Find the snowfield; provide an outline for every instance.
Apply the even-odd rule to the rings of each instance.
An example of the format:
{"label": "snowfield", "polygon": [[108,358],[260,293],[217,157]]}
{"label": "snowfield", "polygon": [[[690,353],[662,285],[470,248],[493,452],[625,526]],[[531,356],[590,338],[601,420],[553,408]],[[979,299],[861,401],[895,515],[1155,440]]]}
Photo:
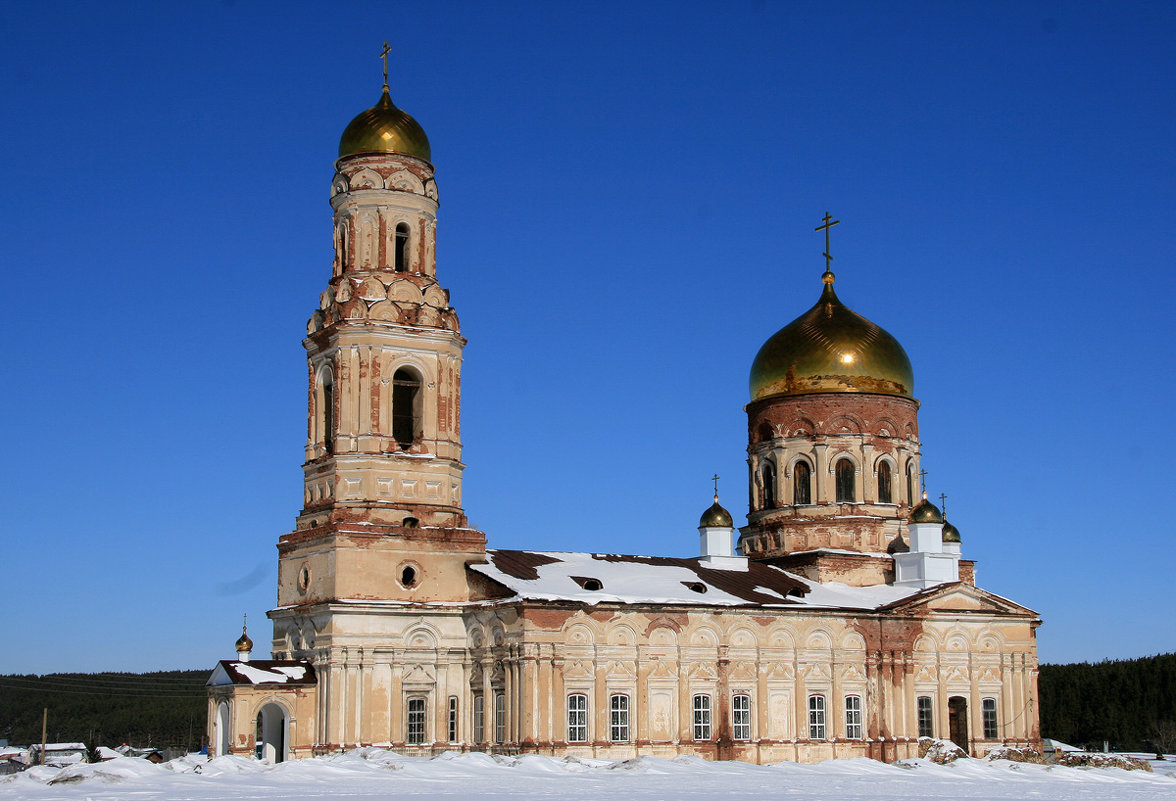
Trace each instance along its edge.
{"label": "snowfield", "polygon": [[60,770],[41,766],[0,780],[0,799],[36,799],[40,801],[217,801],[233,799],[285,799],[296,801],[342,797],[358,801],[394,798],[541,801],[620,799],[626,801],[802,799],[806,801],[857,799],[973,799],[1021,801],[1173,801],[1176,797],[1176,762],[1154,763],[1156,772],[1058,767],[996,760],[964,759],[945,765],[914,759],[890,765],[863,758],[804,765],[786,763],[758,766],[735,762],[710,762],[696,758],[610,760],[446,753],[434,758],[401,756],[381,749],[365,748],[341,754],[273,765],[230,755],[209,760],[194,755],[157,766],[143,759],[122,757],[102,763],[74,765]]}

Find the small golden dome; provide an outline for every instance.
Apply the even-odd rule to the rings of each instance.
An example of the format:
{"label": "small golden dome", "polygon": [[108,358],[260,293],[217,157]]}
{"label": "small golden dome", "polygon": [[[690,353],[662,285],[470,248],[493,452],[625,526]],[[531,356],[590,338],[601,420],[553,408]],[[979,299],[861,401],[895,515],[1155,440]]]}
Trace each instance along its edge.
{"label": "small golden dome", "polygon": [[943,523],[943,518],[939,509],[925,498],[921,502],[912,509],[909,518],[909,523]]}
{"label": "small golden dome", "polygon": [[700,519],[699,527],[710,527],[733,528],[733,520],[731,514],[723,507],[719,503],[718,495],[714,495],[714,504],[706,510],[702,515]]}
{"label": "small golden dome", "polygon": [[430,145],[423,129],[410,115],[395,106],[390,99],[388,87],[384,86],[380,100],[376,105],[356,116],[349,124],[342,135],[339,146],[339,157],[367,153],[397,153],[413,156],[429,162],[431,156]]}
{"label": "small golden dome", "polygon": [[827,271],[822,278],[824,287],[820,298],[812,308],[770,337],[755,356],[750,375],[750,392],[752,401],[775,396],[821,393],[871,393],[913,398],[913,371],[908,356],[895,338],[883,329],[842,304],[833,290],[834,275]]}
{"label": "small golden dome", "polygon": [[253,649],[253,642],[247,634],[245,625],[243,629],[241,637],[236,642],[236,649],[238,653],[249,652]]}
{"label": "small golden dome", "polygon": [[961,543],[961,538],[958,529],[953,525],[945,520],[942,531],[942,542],[947,543]]}

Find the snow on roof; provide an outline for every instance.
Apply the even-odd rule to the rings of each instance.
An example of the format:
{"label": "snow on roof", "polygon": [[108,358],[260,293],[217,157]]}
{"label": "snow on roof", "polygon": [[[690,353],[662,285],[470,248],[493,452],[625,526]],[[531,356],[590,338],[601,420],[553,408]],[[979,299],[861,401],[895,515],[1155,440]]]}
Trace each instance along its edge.
{"label": "snow on roof", "polygon": [[313,668],[308,662],[287,660],[252,660],[248,662],[221,660],[207,683],[211,685],[238,684],[249,685],[272,684],[315,684],[315,677]]}
{"label": "snow on roof", "polygon": [[815,583],[771,565],[750,561],[745,570],[722,570],[709,568],[698,559],[583,553],[500,550],[487,550],[488,563],[470,565],[471,569],[500,583],[524,599],[587,603],[629,603],[719,606],[798,607],[872,609],[916,594],[918,589],[883,584],[869,587],[854,587],[838,583]]}

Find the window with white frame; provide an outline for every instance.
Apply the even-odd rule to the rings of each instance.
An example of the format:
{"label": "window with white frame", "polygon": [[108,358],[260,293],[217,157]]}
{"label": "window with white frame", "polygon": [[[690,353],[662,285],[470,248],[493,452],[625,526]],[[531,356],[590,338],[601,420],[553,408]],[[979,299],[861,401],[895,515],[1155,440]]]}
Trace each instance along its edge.
{"label": "window with white frame", "polygon": [[568,736],[568,742],[579,743],[588,741],[587,713],[587,695],[576,693],[568,695],[567,704]]}
{"label": "window with white frame", "polygon": [[458,738],[458,700],[457,696],[449,696],[448,701],[448,742],[457,742]]}
{"label": "window with white frame", "polygon": [[997,718],[997,706],[995,698],[984,698],[982,701],[982,718],[983,722],[984,738],[990,740],[994,740],[999,738]]}
{"label": "window with white frame", "polygon": [[426,698],[419,696],[415,696],[407,698],[407,736],[406,743],[410,745],[420,745],[426,742]]}
{"label": "window with white frame", "polygon": [[480,743],[484,742],[484,699],[481,694],[473,695],[473,742]]}
{"label": "window with white frame", "polygon": [[506,742],[506,718],[505,695],[502,693],[496,693],[494,701],[495,705],[494,713],[495,715],[495,739],[497,743],[502,743]]}
{"label": "window with white frame", "polygon": [[826,698],[822,695],[810,695],[808,701],[809,723],[809,738],[822,740],[826,738]]}
{"label": "window with white frame", "polygon": [[861,697],[856,695],[850,695],[845,697],[845,712],[846,726],[845,730],[847,739],[862,739],[863,735],[862,720],[862,706]]}
{"label": "window with white frame", "polygon": [[917,699],[917,713],[918,737],[933,737],[933,710],[931,697],[927,696],[919,696]]}
{"label": "window with white frame", "polygon": [[630,738],[629,721],[629,696],[625,694],[615,694],[610,697],[610,741],[615,742],[628,742]]}
{"label": "window with white frame", "polygon": [[751,717],[750,696],[746,694],[735,694],[732,699],[732,738],[737,741],[746,741],[751,739]]}
{"label": "window with white frame", "polygon": [[711,696],[706,694],[698,694],[693,697],[693,740],[711,740]]}

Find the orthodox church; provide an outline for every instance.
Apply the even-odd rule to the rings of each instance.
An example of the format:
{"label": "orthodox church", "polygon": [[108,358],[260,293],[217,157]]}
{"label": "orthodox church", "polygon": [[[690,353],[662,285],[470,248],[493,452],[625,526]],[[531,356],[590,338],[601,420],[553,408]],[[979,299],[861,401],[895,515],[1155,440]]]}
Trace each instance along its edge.
{"label": "orthodox church", "polygon": [[304,469],[304,504],[293,531],[278,538],[279,574],[270,659],[251,659],[252,641],[243,631],[236,659],[218,662],[208,683],[208,734],[213,754],[249,754],[273,762],[370,744],[422,755],[463,750],[620,758],[687,754],[759,762],[867,756],[886,761],[917,755],[919,737],[947,737],[976,755],[993,745],[1038,746],[1036,612],[975,587],[972,562],[962,558],[960,534],[920,492],[920,445],[912,366],[895,338],[839,301],[828,259],[829,215],[825,216],[826,268],[815,305],[767,339],[752,363],[747,411],[750,507],[742,530],[716,497],[699,521],[697,558],[488,549],[485,534],[470,527],[463,507],[460,413],[463,336],[448,291],[440,284],[435,256],[438,196],[428,139],[416,121],[393,104],[386,81],[379,102],[353,119],[342,133],[331,191],[335,254],[330,277],[307,326],[308,422]]}

